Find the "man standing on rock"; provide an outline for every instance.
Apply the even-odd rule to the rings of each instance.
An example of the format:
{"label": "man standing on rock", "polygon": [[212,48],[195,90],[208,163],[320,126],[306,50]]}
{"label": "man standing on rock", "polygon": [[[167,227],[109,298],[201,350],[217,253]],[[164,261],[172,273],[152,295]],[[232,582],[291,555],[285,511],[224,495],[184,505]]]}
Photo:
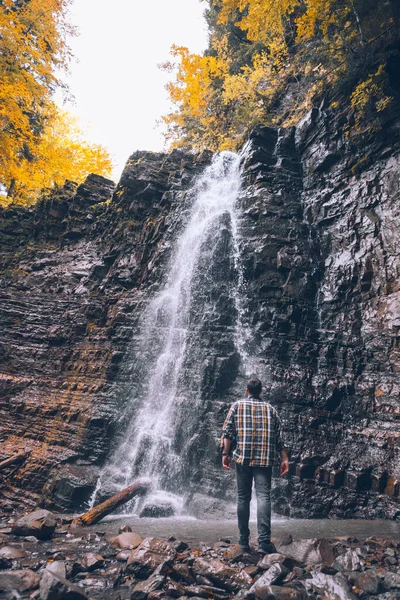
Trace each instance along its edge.
{"label": "man standing on rock", "polygon": [[281,463],[280,470],[281,476],[287,475],[289,468],[287,451],[283,444],[282,433],[282,423],[275,409],[267,402],[260,398],[262,387],[260,379],[250,379],[247,384],[246,393],[247,397],[234,403],[230,409],[223,426],[222,437],[223,448],[222,455],[222,464],[225,469],[230,469],[232,441],[236,442],[232,457],[236,464],[237,496],[237,509],[239,533],[239,543],[244,551],[250,551],[249,542],[250,531],[249,526],[250,506],[253,478],[255,484],[257,503],[258,553],[266,554],[273,553],[277,551],[271,540],[271,484],[272,468],[277,452],[281,453]]}

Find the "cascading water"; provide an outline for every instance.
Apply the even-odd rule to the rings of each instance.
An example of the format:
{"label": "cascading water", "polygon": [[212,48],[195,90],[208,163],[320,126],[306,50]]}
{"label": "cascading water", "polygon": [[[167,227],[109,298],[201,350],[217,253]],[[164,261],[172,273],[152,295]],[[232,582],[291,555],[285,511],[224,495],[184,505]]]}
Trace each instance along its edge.
{"label": "cascading water", "polygon": [[[141,382],[131,402],[135,409],[130,424],[126,429],[123,441],[104,470],[99,482],[97,491],[110,480],[124,488],[139,476],[150,476],[156,488],[176,492],[184,466],[182,433],[177,434],[178,413],[182,407],[182,397],[188,384],[184,381],[185,367],[190,359],[191,349],[202,343],[198,322],[211,306],[219,301],[207,283],[211,277],[224,277],[223,270],[232,269],[234,285],[230,284],[229,293],[232,299],[233,325],[233,345],[244,363],[245,357],[246,333],[242,323],[243,312],[240,300],[241,275],[239,257],[236,204],[241,184],[240,165],[241,157],[228,151],[214,157],[213,162],[198,179],[192,191],[193,200],[188,221],[178,238],[170,261],[166,282],[150,302],[143,315],[140,327],[140,343],[135,355],[136,364],[135,375]],[[214,260],[210,255],[225,238],[221,265],[210,264]],[[195,311],[201,297],[203,302]],[[214,319],[210,311],[208,320]],[[195,391],[192,396],[197,398]]]}

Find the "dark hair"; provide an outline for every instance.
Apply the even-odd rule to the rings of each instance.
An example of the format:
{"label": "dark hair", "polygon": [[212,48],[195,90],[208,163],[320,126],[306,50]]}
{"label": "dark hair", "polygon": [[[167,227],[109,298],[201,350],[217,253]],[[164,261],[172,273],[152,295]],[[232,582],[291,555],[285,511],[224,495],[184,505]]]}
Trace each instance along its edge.
{"label": "dark hair", "polygon": [[255,397],[259,397],[262,389],[262,384],[260,380],[256,378],[252,379],[250,379],[247,384],[247,389],[250,394],[251,395]]}

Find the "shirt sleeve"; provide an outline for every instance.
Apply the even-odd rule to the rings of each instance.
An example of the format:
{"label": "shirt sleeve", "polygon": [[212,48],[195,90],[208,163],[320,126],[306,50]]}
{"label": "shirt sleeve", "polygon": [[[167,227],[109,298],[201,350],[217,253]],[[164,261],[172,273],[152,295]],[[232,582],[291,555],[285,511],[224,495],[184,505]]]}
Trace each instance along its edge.
{"label": "shirt sleeve", "polygon": [[282,451],[280,450],[285,449],[284,438],[284,432],[283,425],[282,421],[276,411],[275,413],[275,443],[277,451]]}
{"label": "shirt sleeve", "polygon": [[223,440],[225,438],[232,440],[236,438],[236,434],[235,415],[237,406],[235,402],[231,407],[224,422],[222,430],[222,435],[221,439]]}

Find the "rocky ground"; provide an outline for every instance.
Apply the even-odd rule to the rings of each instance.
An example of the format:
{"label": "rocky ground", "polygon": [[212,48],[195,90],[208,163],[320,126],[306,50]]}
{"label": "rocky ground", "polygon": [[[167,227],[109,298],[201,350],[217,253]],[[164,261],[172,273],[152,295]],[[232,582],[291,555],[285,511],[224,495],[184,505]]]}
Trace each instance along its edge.
{"label": "rocky ground", "polygon": [[221,539],[212,545],[199,544],[194,548],[171,535],[168,539],[144,538],[131,530],[128,525],[116,526],[115,537],[109,536],[102,524],[85,529],[73,529],[67,519],[63,519],[46,510],[40,510],[19,519],[1,523],[0,534],[0,599],[37,598],[44,600],[114,599],[153,600],[173,598],[227,600],[232,598],[254,600],[302,600],[308,598],[318,598],[322,600],[389,599],[400,598],[400,543],[396,540],[371,537],[363,540],[354,538],[310,539],[294,540],[288,532],[275,542],[278,552],[262,557],[254,550],[247,554],[231,539]]}

